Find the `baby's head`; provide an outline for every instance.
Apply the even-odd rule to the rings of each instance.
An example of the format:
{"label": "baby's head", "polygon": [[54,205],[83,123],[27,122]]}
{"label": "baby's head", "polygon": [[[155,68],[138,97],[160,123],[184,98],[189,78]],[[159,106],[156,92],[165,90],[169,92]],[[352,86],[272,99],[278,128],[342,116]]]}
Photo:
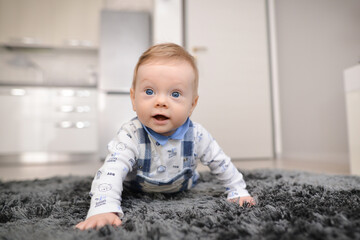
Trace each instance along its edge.
{"label": "baby's head", "polygon": [[139,67],[142,65],[154,63],[161,63],[159,62],[165,63],[183,61],[188,63],[192,68],[195,76],[194,81],[194,92],[196,97],[198,94],[198,86],[199,78],[198,69],[194,57],[187,52],[184,48],[176,44],[172,43],[164,43],[162,44],[158,44],[151,47],[141,55],[134,70],[133,80],[132,85],[132,89],[135,89]]}
{"label": "baby's head", "polygon": [[183,124],[192,113],[197,103],[198,97],[198,71],[193,57],[183,48],[175,44],[169,43],[153,45],[145,52],[141,56],[135,68],[132,86],[130,91],[133,108],[136,112],[140,121],[146,126],[159,133],[168,136],[175,132],[175,130]]}

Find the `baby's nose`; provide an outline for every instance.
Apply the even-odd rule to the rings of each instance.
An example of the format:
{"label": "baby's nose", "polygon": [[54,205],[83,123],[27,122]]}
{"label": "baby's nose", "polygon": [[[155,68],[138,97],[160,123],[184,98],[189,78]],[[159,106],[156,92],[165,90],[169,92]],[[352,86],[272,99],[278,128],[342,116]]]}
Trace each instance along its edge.
{"label": "baby's nose", "polygon": [[160,95],[159,95],[156,100],[156,107],[167,107],[168,105],[167,99],[166,96]]}

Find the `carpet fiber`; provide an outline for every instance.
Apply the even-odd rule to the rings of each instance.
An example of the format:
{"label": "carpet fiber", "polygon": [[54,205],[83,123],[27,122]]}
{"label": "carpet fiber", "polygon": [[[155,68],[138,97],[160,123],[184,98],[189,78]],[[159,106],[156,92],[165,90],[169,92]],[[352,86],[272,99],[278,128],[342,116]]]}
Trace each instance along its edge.
{"label": "carpet fiber", "polygon": [[0,239],[155,239],[310,239],[360,239],[360,177],[323,175],[300,172],[273,170],[242,171],[249,189],[258,202],[257,206],[244,208],[226,201],[223,189],[216,179],[208,173],[202,173],[200,183],[192,190],[174,195],[152,194],[143,195],[138,193],[123,192],[123,208],[125,215],[122,226],[118,228],[106,226],[98,230],[81,231],[72,228],[85,217],[89,206],[88,192],[93,177],[57,177],[44,180],[9,182],[0,182]]}

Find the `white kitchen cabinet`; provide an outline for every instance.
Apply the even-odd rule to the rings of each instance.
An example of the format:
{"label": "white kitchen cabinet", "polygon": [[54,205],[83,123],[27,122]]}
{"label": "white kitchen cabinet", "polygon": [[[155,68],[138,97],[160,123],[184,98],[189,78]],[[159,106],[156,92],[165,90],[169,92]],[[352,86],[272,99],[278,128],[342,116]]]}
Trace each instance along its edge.
{"label": "white kitchen cabinet", "polygon": [[49,45],[53,43],[53,37],[54,11],[53,0],[0,0],[0,44],[6,44],[10,43],[15,44],[34,44]]}
{"label": "white kitchen cabinet", "polygon": [[58,46],[83,47],[94,47],[98,46],[98,33],[100,17],[100,13],[102,5],[102,0],[62,0],[55,2],[55,22],[54,29],[56,29],[55,36],[55,45]]}
{"label": "white kitchen cabinet", "polygon": [[86,88],[53,88],[31,87],[22,88],[6,87],[0,87],[0,113],[1,117],[0,132],[0,155],[10,155],[37,152],[58,153],[96,153],[98,148],[97,125],[97,90]]}
{"label": "white kitchen cabinet", "polygon": [[97,89],[83,89],[55,88],[51,90],[51,95],[52,109],[50,118],[46,122],[48,133],[48,151],[53,152],[69,152],[73,153],[90,152],[96,152],[98,148],[97,125]]}
{"label": "white kitchen cabinet", "polygon": [[46,141],[46,130],[43,125],[43,124],[49,113],[49,101],[50,97],[48,91],[44,88],[22,88],[0,87],[0,112],[1,116],[0,133],[0,154],[14,154],[24,151],[42,152],[47,150]]}
{"label": "white kitchen cabinet", "polygon": [[98,43],[98,33],[99,17],[102,4],[101,0],[4,0],[0,0],[0,44],[27,46],[54,47],[79,47],[84,48],[91,47],[97,47]]}

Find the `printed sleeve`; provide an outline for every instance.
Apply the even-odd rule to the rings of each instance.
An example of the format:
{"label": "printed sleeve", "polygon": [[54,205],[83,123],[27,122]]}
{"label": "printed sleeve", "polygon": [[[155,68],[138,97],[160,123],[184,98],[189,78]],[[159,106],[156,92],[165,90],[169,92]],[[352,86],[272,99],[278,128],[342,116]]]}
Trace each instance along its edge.
{"label": "printed sleeve", "polygon": [[121,196],[123,188],[123,182],[128,172],[132,171],[135,164],[136,155],[138,157],[137,138],[134,130],[123,127],[108,145],[109,153],[105,159],[103,166],[98,170],[93,180],[90,193],[91,199],[90,208],[87,215],[87,218],[97,214],[112,212],[117,213],[121,219],[123,216],[123,212],[121,206]]}
{"label": "printed sleeve", "polygon": [[230,157],[225,154],[218,144],[213,138],[210,133],[203,128],[200,124],[196,124],[196,134],[195,139],[197,151],[197,155],[201,162],[203,164],[209,167],[212,174],[214,174],[220,181],[226,190],[227,198],[230,199],[240,197],[251,196],[246,189],[246,184],[243,178],[243,175],[239,172],[231,161]]}

